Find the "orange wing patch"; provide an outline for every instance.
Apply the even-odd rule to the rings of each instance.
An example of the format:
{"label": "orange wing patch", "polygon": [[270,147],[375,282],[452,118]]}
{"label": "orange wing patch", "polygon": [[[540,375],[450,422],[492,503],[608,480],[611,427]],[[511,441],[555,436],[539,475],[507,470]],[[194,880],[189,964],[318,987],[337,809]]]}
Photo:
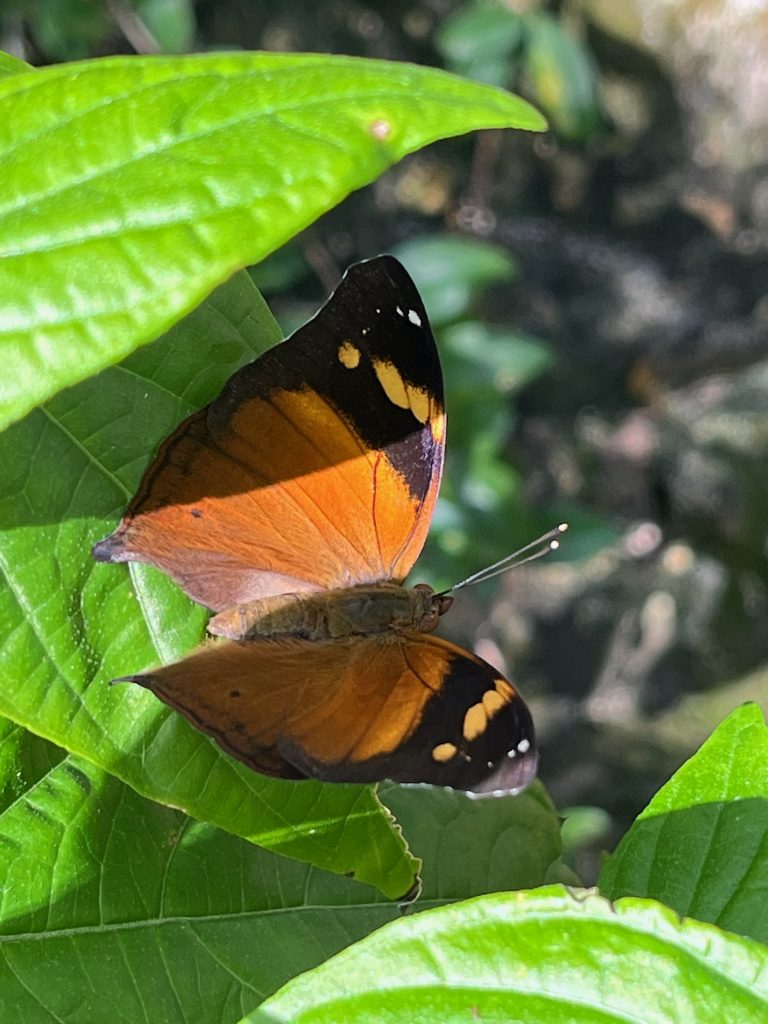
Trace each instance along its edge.
{"label": "orange wing patch", "polygon": [[254,399],[237,409],[224,438],[199,435],[206,427],[198,420],[172,437],[158,457],[152,473],[117,533],[122,560],[141,557],[171,575],[193,599],[218,611],[265,596],[309,589],[345,587],[400,576],[400,565],[415,545],[420,551],[429,521],[418,523],[421,504],[384,456],[367,448],[322,396],[311,391],[277,393],[269,399]]}

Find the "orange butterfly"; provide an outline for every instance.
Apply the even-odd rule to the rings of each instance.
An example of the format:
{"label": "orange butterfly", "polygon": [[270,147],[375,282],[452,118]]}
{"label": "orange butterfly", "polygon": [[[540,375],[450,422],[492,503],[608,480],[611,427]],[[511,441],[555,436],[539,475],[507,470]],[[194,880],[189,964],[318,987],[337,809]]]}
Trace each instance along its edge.
{"label": "orange butterfly", "polygon": [[322,310],[289,338],[234,374],[215,401],[183,422],[163,444],[117,529],[92,549],[97,561],[141,561],[164,570],[195,600],[216,611],[208,630],[220,637],[181,662],[126,678],[147,688],[257,772],[284,778],[352,782],[395,781],[432,783],[471,791],[519,790],[533,779],[537,763],[531,714],[513,686],[484,660],[430,633],[453,599],[422,584],[410,589],[401,586],[423,546],[438,491],[444,453],[445,421],[442,376],[437,350],[421,298],[403,266],[389,255],[352,266]]}

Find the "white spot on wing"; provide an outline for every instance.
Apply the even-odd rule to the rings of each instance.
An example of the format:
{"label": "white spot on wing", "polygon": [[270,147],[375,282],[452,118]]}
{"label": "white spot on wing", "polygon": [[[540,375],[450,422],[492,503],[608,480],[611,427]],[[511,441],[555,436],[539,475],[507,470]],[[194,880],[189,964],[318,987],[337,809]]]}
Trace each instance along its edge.
{"label": "white spot on wing", "polygon": [[517,750],[522,754],[526,753],[530,748],[530,742],[526,739],[522,739],[517,745]]}
{"label": "white spot on wing", "polygon": [[404,314],[402,310],[398,305],[396,308],[397,315],[404,316]]}
{"label": "white spot on wing", "polygon": [[408,311],[408,318],[410,322],[416,326],[421,327],[422,323],[421,319],[416,311],[412,309]]}

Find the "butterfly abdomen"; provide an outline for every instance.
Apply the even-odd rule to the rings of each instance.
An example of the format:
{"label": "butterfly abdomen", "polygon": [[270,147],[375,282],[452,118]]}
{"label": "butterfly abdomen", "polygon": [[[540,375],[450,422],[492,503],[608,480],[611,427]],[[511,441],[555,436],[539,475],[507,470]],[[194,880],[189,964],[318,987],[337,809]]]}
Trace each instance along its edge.
{"label": "butterfly abdomen", "polygon": [[316,641],[385,633],[400,629],[430,630],[438,622],[440,599],[425,584],[410,589],[391,584],[373,585],[311,593],[294,593],[265,598],[232,608],[216,615],[208,625],[209,633],[238,640],[287,636]]}

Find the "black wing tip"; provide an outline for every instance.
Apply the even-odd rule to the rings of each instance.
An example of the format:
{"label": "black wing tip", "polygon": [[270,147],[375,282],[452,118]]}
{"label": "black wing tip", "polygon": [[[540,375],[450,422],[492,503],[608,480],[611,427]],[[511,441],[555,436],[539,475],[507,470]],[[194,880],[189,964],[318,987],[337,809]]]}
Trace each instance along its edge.
{"label": "black wing tip", "polygon": [[414,294],[409,300],[415,304],[417,299],[423,310],[423,303],[411,275],[399,259],[390,253],[382,253],[375,256],[356,262],[348,267],[343,276],[343,280],[348,281],[354,284],[356,279],[362,277],[366,278],[366,283],[370,283],[372,271],[380,272],[395,289],[410,288]]}
{"label": "black wing tip", "polygon": [[379,266],[383,268],[387,267],[392,268],[397,268],[404,271],[403,265],[394,255],[387,253],[381,253],[374,256],[355,262],[348,267],[343,276],[353,275],[364,272],[363,268],[367,268],[368,272],[373,267]]}

